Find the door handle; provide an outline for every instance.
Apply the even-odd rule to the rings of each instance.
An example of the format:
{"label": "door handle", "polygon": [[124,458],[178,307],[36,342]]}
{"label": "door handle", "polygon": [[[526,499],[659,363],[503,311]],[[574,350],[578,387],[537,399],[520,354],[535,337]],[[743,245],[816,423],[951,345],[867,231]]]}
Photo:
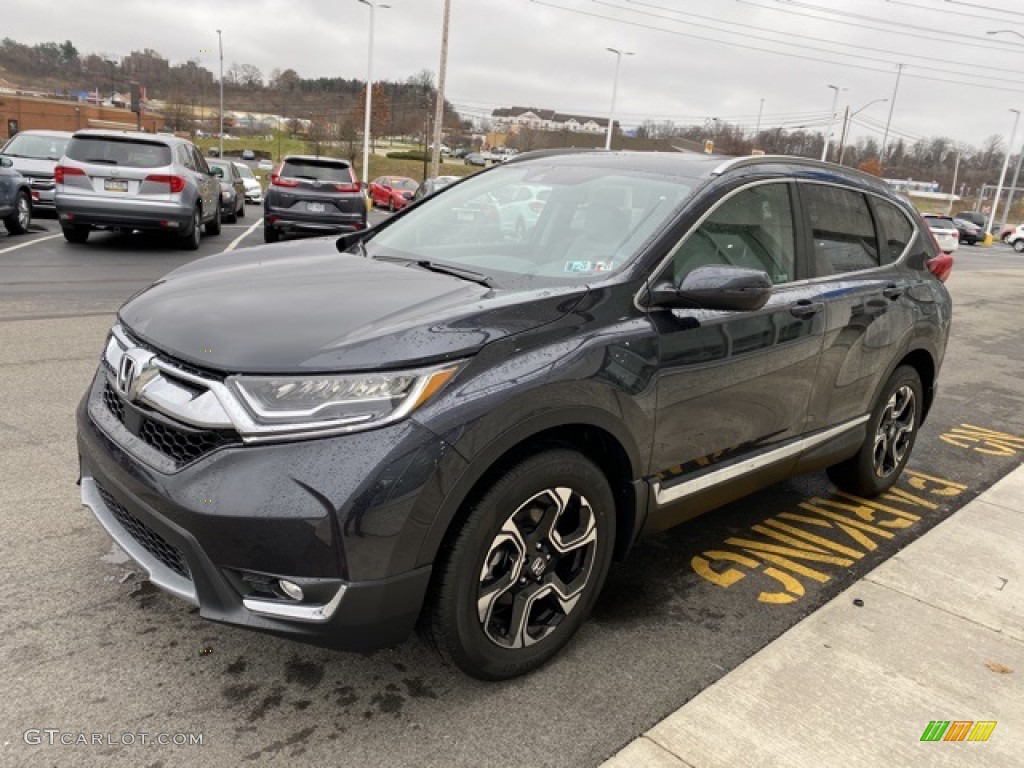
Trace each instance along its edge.
{"label": "door handle", "polygon": [[824,303],[818,302],[812,302],[808,300],[800,300],[789,307],[790,313],[795,317],[802,319],[806,319],[811,317],[824,309]]}
{"label": "door handle", "polygon": [[884,288],[882,292],[884,297],[894,300],[900,298],[904,292],[904,289],[894,284],[890,284]]}

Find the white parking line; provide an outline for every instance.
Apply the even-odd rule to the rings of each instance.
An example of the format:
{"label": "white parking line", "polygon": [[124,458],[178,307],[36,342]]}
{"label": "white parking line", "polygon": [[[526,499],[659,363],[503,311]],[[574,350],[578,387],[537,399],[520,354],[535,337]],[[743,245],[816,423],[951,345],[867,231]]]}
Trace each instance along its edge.
{"label": "white parking line", "polygon": [[256,221],[241,235],[234,240],[225,248],[224,252],[228,252],[234,250],[242,240],[254,231],[262,222],[262,217]]}
{"label": "white parking line", "polygon": [[61,237],[64,235],[61,233],[19,243],[19,244],[6,248],[0,249],[0,254],[8,253],[18,249],[30,246],[40,242]]}

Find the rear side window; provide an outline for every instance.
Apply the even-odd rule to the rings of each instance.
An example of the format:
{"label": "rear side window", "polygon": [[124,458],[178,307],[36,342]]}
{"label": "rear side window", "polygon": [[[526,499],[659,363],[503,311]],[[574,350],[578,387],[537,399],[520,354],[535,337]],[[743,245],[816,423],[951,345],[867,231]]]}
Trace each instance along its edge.
{"label": "rear side window", "polygon": [[812,229],[815,269],[817,275],[826,275],[868,269],[879,266],[881,262],[874,224],[865,196],[861,193],[837,187],[815,184],[806,184],[801,187],[801,193]]}
{"label": "rear side window", "polygon": [[895,206],[883,200],[875,199],[874,206],[883,238],[882,263],[891,263],[898,260],[914,236],[914,227],[906,215]]}
{"label": "rear side window", "polygon": [[350,183],[355,181],[349,165],[343,163],[308,159],[286,159],[279,176],[289,178],[342,183]]}
{"label": "rear side window", "polygon": [[162,143],[126,138],[113,138],[94,136],[76,136],[69,142],[66,152],[68,157],[79,162],[142,168],[154,168],[170,165],[172,158],[171,148]]}
{"label": "rear side window", "polygon": [[700,227],[683,242],[673,255],[673,281],[677,284],[696,267],[714,265],[750,268],[765,271],[776,285],[794,280],[795,261],[794,230],[789,185],[778,183],[760,185],[740,191],[716,208]]}

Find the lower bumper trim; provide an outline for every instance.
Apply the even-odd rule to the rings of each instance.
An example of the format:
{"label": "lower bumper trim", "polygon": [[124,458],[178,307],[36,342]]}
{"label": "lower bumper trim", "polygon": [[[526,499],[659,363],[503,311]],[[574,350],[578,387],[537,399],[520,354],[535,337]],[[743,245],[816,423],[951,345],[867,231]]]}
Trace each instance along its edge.
{"label": "lower bumper trim", "polygon": [[346,586],[342,585],[328,603],[320,605],[304,605],[300,603],[291,604],[287,603],[267,601],[250,598],[243,599],[243,606],[254,613],[270,617],[311,622],[324,622],[330,620],[339,606],[346,590]]}

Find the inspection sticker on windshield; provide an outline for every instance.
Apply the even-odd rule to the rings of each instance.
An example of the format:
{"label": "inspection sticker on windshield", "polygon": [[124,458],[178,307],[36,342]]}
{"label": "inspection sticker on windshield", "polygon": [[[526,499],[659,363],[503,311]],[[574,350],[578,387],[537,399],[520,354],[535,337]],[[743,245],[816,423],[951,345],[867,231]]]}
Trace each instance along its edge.
{"label": "inspection sticker on windshield", "polygon": [[588,272],[592,270],[592,265],[590,261],[586,260],[582,260],[580,261],[567,261],[565,265],[565,272],[569,273],[584,272]]}

